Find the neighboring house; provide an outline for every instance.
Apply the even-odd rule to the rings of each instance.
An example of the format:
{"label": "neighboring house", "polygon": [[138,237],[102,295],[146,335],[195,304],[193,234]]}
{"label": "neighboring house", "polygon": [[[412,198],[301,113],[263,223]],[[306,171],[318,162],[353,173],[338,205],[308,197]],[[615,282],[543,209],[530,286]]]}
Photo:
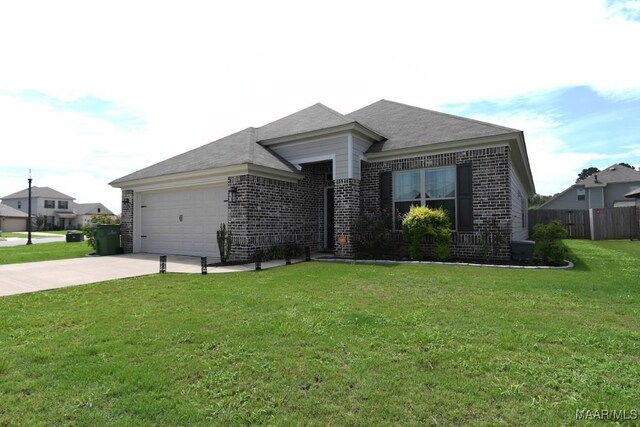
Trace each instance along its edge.
{"label": "neighboring house", "polygon": [[522,131],[388,101],[382,100],[346,115],[317,104],[259,128],[249,128],[115,180],[110,185],[122,189],[122,239],[125,252],[143,252],[218,257],[216,230],[225,222],[233,236],[232,259],[249,259],[258,250],[290,241],[311,246],[312,250],[325,249],[345,257],[354,257],[360,220],[376,208],[403,215],[412,204],[442,207],[449,213],[453,226],[451,254],[457,258],[480,258],[492,239],[499,247],[498,257],[509,259],[511,239],[527,239],[527,196],[535,192]]}
{"label": "neighboring house", "polygon": [[633,205],[640,207],[640,185],[639,187],[635,189],[624,195],[625,198],[632,199],[633,201]]}
{"label": "neighboring house", "polygon": [[114,215],[113,212],[100,203],[74,203],[74,212],[76,215],[75,221],[75,225],[79,228],[90,222],[91,222],[91,218],[95,215]]}
{"label": "neighboring house", "polygon": [[12,232],[27,231],[27,222],[28,214],[27,214],[12,207],[4,204],[0,204],[0,231],[8,232]]}
{"label": "neighboring house", "polygon": [[539,209],[576,210],[583,209],[634,206],[634,200],[625,199],[625,194],[640,188],[640,172],[626,166],[615,164],[578,182],[540,206]]}
{"label": "neighboring house", "polygon": [[[49,187],[41,187],[33,186],[31,189],[31,213],[33,218],[42,215],[44,218],[44,227],[49,229],[54,228],[66,229],[69,228],[80,228],[84,223],[84,219],[92,209],[104,210],[105,214],[114,215],[100,203],[86,204],[78,204],[73,201],[76,199]],[[29,201],[28,188],[18,192],[2,197],[2,202],[7,205],[24,213],[28,213],[28,207]]]}

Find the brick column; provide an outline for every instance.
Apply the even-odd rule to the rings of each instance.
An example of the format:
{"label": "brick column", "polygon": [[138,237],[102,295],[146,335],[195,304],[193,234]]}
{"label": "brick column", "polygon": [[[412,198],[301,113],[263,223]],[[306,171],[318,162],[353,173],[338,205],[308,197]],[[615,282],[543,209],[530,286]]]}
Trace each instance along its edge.
{"label": "brick column", "polygon": [[[356,179],[348,178],[346,179],[338,179],[334,181],[335,243],[335,250],[336,256],[340,257],[351,258],[355,257],[355,240],[357,236],[357,229],[360,216],[360,180]],[[339,238],[342,234],[346,238],[346,242],[343,246],[339,244]]]}
{"label": "brick column", "polygon": [[121,207],[122,211],[121,218],[121,242],[124,253],[133,253],[133,230],[134,208],[134,190],[122,190],[122,199]]}

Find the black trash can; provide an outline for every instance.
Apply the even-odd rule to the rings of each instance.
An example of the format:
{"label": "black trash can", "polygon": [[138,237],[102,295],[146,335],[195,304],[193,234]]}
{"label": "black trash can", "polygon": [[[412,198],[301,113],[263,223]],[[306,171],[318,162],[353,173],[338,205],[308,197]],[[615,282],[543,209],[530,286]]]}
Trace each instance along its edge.
{"label": "black trash can", "polygon": [[68,231],[66,235],[66,242],[80,242],[84,241],[84,235],[82,232],[76,231]]}

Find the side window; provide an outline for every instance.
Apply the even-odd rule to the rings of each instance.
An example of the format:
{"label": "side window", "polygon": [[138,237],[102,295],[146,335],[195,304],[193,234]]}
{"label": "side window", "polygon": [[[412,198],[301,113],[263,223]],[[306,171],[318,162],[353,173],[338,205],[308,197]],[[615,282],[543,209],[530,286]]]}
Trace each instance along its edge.
{"label": "side window", "polygon": [[577,200],[585,200],[586,198],[586,190],[583,188],[578,188],[576,191],[577,196]]}

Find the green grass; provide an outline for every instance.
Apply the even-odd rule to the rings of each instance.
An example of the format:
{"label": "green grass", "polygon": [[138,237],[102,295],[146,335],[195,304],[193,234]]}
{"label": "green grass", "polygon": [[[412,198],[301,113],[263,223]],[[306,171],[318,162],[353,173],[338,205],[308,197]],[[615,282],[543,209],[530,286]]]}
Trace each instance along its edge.
{"label": "green grass", "polygon": [[309,263],[258,272],[217,275],[158,275],[0,298],[0,425],[415,425],[554,425],[588,424],[574,420],[578,409],[640,410],[640,289],[640,242],[616,241],[607,242],[569,241],[576,258],[576,270],[531,270],[417,265],[385,266]]}
{"label": "green grass", "polygon": [[64,242],[42,243],[38,244],[4,247],[0,247],[0,265],[5,264],[10,264],[54,260],[74,258],[82,257],[95,251],[85,242],[76,242],[70,243]]}

